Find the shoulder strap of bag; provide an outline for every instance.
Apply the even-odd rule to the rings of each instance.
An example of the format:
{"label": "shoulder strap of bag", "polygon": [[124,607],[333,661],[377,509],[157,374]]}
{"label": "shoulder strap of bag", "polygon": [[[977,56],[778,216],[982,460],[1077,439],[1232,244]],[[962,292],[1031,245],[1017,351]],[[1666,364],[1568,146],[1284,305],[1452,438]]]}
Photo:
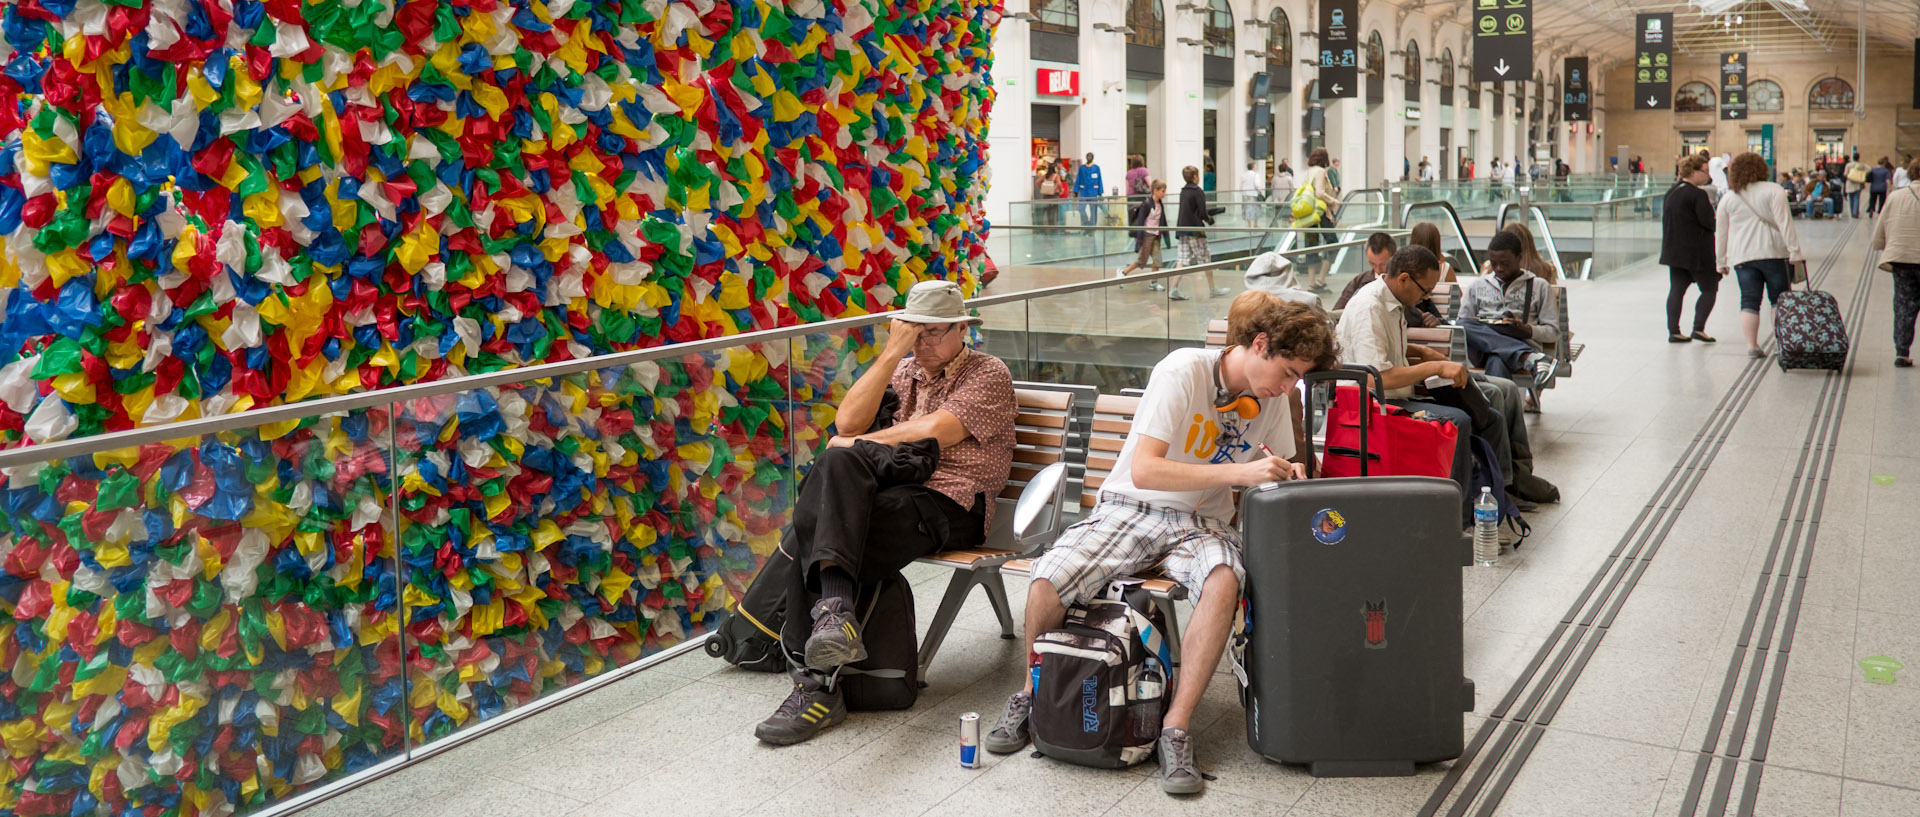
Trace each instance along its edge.
{"label": "shoulder strap of bag", "polygon": [[1170,676],[1172,669],[1178,666],[1171,656],[1171,652],[1159,628],[1155,626],[1152,617],[1153,606],[1151,593],[1136,581],[1126,582],[1120,596],[1124,601],[1128,617],[1142,646],[1149,657],[1157,661]]}

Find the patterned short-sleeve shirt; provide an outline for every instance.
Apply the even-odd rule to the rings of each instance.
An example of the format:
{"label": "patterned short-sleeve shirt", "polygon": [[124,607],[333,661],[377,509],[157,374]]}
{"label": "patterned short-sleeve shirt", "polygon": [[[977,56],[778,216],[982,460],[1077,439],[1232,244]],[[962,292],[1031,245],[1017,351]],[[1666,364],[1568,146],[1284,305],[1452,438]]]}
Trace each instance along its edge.
{"label": "patterned short-sleeve shirt", "polygon": [[1009,369],[995,356],[964,348],[960,357],[938,374],[925,371],[914,358],[905,359],[896,369],[889,383],[901,399],[894,422],[906,422],[943,409],[954,415],[969,432],[969,438],[942,450],[939,465],[925,485],[971,509],[977,494],[985,495],[985,527],[991,530],[996,498],[1005,485],[1015,443],[1014,425],[1016,406]]}

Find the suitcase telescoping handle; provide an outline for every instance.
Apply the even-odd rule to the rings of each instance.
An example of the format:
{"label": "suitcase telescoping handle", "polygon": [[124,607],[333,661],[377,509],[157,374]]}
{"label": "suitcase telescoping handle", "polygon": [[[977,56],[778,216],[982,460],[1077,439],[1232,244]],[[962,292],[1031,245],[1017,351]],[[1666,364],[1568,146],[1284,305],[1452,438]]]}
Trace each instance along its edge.
{"label": "suitcase telescoping handle", "polygon": [[[1377,371],[1372,367],[1359,364],[1345,364],[1340,369],[1311,372],[1303,378],[1306,388],[1305,410],[1303,420],[1310,422],[1314,414],[1314,386],[1321,382],[1352,382],[1356,384],[1361,395],[1361,411],[1363,416],[1359,431],[1359,459],[1361,476],[1366,477],[1370,452],[1367,436],[1369,423],[1364,421],[1364,414],[1377,408],[1384,411],[1385,399],[1380,387],[1380,379]],[[1309,455],[1307,465],[1309,479],[1316,476],[1318,457]],[[1312,446],[1311,433],[1308,433],[1308,446]],[[1331,417],[1329,406],[1329,425]],[[1330,424],[1326,431],[1331,431]]]}

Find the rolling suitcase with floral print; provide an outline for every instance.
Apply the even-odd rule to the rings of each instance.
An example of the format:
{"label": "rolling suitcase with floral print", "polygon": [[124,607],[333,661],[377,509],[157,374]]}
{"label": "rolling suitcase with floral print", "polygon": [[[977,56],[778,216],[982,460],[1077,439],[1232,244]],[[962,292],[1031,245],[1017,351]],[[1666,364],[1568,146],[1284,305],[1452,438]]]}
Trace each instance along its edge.
{"label": "rolling suitcase with floral print", "polygon": [[1836,299],[1827,292],[1808,289],[1782,293],[1775,309],[1775,332],[1778,348],[1778,362],[1783,371],[1798,368],[1839,370],[1847,358],[1850,342]]}

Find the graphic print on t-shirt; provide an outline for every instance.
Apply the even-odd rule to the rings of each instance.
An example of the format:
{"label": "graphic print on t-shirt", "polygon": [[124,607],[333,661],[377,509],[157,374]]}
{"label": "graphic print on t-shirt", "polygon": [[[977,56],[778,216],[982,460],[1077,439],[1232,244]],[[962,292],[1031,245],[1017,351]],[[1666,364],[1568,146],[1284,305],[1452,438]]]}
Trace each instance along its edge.
{"label": "graphic print on t-shirt", "polygon": [[1236,454],[1252,450],[1253,445],[1245,440],[1245,424],[1238,420],[1223,420],[1223,424],[1217,423],[1201,414],[1195,413],[1185,436],[1185,452],[1195,458],[1214,464],[1234,462]]}

